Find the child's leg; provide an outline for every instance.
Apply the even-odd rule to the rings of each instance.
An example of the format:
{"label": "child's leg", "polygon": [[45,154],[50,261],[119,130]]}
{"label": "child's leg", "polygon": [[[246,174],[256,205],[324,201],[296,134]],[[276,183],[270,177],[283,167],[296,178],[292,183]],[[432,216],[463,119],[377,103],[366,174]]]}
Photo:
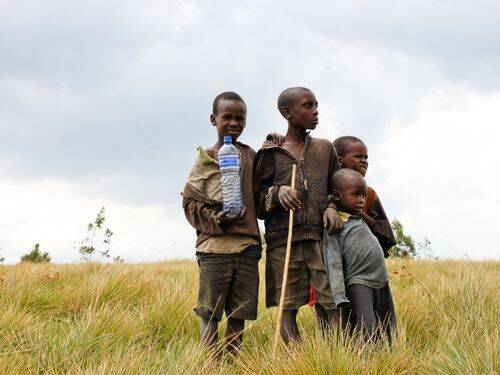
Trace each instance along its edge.
{"label": "child's leg", "polygon": [[343,309],[338,308],[329,310],[330,316],[330,324],[332,328],[335,327],[340,330],[345,330],[347,326],[346,314],[343,314]]}
{"label": "child's leg", "polygon": [[320,304],[316,303],[314,306],[317,318],[318,324],[323,333],[325,333],[329,327],[330,327],[332,322],[329,319],[327,310]]}
{"label": "child's leg", "polygon": [[328,314],[325,308],[320,304],[316,301],[316,293],[314,288],[311,284],[309,289],[310,293],[310,297],[309,304],[310,306],[314,306],[316,314],[318,324],[323,333],[325,333],[326,329],[330,326],[331,323],[328,317]]}
{"label": "child's leg", "polygon": [[338,312],[336,312],[326,271],[323,260],[322,248],[320,242],[321,241],[304,241],[306,249],[305,253],[305,262],[308,274],[309,282],[315,288],[316,301],[315,308],[318,319],[318,323],[324,334],[325,333],[332,328],[334,323],[340,319],[337,319]]}
{"label": "child's leg", "polygon": [[217,342],[218,338],[218,322],[211,319],[207,320],[200,316],[200,326],[201,342],[204,346],[209,348],[214,347]]}
{"label": "child's leg", "polygon": [[351,321],[354,325],[353,329],[364,332],[363,333],[364,340],[367,341],[373,338],[377,328],[377,318],[374,309],[374,300],[373,289],[361,284],[355,284],[348,287],[347,293],[348,297],[351,302]]}
{"label": "child's leg", "polygon": [[234,255],[234,270],[232,279],[226,300],[225,311],[228,318],[226,332],[226,348],[231,354],[235,354],[242,342],[245,320],[255,320],[257,315],[259,284],[259,276],[258,263],[261,256],[261,251],[260,247],[256,245],[252,245],[241,252]]}
{"label": "child's leg", "polygon": [[321,304],[317,303],[315,305],[315,310],[317,315],[318,323],[324,335],[325,335],[331,331],[336,327],[338,330],[345,329],[346,323],[344,319],[342,319],[341,309],[325,309]]}
{"label": "child's leg", "polygon": [[237,352],[242,342],[243,338],[244,329],[245,321],[240,319],[237,319],[229,317],[227,321],[227,325],[225,337],[226,341],[226,348],[229,353],[234,354]]}
{"label": "child's leg", "polygon": [[375,311],[381,331],[387,335],[389,342],[391,342],[392,337],[392,333],[396,326],[396,319],[394,306],[390,289],[389,284],[384,287],[379,289],[374,290],[374,303]]}
{"label": "child's leg", "polygon": [[[292,242],[288,272],[287,277],[287,282],[282,319],[280,327],[280,334],[286,345],[291,341],[300,341],[300,333],[297,325],[296,318],[298,311],[298,307],[307,304],[309,300],[309,291],[308,272],[304,258],[305,247],[309,241],[304,240],[302,241]],[[276,306],[280,298],[286,252],[286,246],[282,246],[272,250],[268,253],[266,262],[270,262],[274,276],[275,292],[276,290],[275,300]]]}
{"label": "child's leg", "polygon": [[216,344],[218,337],[217,331],[218,323],[222,317],[225,303],[229,289],[233,274],[233,263],[230,256],[225,254],[197,253],[197,257],[200,270],[198,298],[198,302],[194,311],[200,318],[200,323],[201,343],[207,347],[211,347]]}
{"label": "child's leg", "polygon": [[298,309],[283,309],[282,319],[280,329],[280,334],[284,342],[288,345],[290,341],[300,341],[300,334],[296,320],[297,312],[298,314]]}

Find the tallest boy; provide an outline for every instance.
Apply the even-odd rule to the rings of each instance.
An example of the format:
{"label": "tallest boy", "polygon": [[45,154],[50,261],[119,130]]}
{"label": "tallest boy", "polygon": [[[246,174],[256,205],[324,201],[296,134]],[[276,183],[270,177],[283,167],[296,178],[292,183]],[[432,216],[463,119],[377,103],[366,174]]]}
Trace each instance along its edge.
{"label": "tallest boy", "polygon": [[[310,89],[299,87],[285,89],[278,98],[278,109],[289,124],[284,143],[280,146],[270,141],[266,141],[256,157],[254,178],[254,189],[256,196],[257,217],[265,220],[265,237],[267,245],[266,278],[266,307],[276,306],[280,296],[286,249],[286,244],[290,209],[295,210],[292,243],[282,322],[280,329],[281,336],[285,342],[300,339],[296,318],[299,307],[309,302],[309,285],[313,285],[317,294],[317,302],[328,312],[328,320],[332,318],[334,305],[323,261],[321,244],[322,234],[324,226],[330,231],[341,226],[340,219],[334,207],[328,207],[327,199],[330,176],[338,169],[336,156],[332,143],[325,139],[312,138],[307,131],[315,129],[318,123],[318,104],[315,96]],[[290,189],[292,164],[297,164],[296,190]]]}

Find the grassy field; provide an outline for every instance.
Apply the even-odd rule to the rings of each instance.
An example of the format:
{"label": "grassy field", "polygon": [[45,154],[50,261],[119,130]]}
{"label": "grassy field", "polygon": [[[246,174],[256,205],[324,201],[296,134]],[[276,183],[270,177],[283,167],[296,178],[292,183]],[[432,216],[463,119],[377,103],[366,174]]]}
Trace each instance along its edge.
{"label": "grassy field", "polygon": [[335,334],[329,339],[322,339],[312,311],[308,306],[300,310],[299,319],[304,342],[289,349],[281,347],[275,356],[271,355],[276,309],[269,310],[264,308],[262,283],[259,320],[248,325],[240,356],[235,359],[211,360],[200,347],[197,319],[192,311],[197,294],[197,266],[195,262],[185,261],[135,265],[119,264],[40,265],[24,264],[0,267],[0,374],[42,373],[46,374],[73,373],[124,374],[145,373],[196,373],[289,374],[334,373],[363,374],[500,374],[500,262],[485,262],[389,260],[389,269],[398,318],[398,335],[391,348],[382,342],[364,347],[357,342]]}

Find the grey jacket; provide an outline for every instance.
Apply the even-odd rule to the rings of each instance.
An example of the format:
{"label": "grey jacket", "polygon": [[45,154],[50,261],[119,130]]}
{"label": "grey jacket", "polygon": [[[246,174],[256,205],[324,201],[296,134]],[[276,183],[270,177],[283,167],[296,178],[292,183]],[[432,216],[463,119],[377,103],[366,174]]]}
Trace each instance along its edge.
{"label": "grey jacket", "polygon": [[337,308],[343,307],[349,302],[345,294],[346,288],[353,284],[362,284],[375,289],[381,288],[388,284],[388,276],[383,251],[377,239],[372,233],[368,227],[361,218],[351,215],[339,234],[330,235],[325,231],[323,238],[323,254],[327,273],[332,292],[334,302]]}

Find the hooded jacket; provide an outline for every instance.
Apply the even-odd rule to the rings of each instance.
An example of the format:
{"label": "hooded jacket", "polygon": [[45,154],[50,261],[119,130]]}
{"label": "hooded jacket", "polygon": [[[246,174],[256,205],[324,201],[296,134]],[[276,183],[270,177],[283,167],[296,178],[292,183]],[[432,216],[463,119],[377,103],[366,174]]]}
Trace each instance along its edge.
{"label": "hooded jacket", "polygon": [[196,247],[211,237],[230,234],[239,235],[247,235],[256,239],[260,244],[260,237],[255,210],[254,196],[252,188],[253,166],[256,151],[244,144],[239,142],[237,144],[241,154],[240,174],[243,200],[245,207],[245,214],[242,219],[230,223],[216,224],[211,217],[222,209],[222,199],[220,183],[221,175],[219,165],[207,152],[200,147],[198,149],[198,156],[190,173],[189,178],[182,193],[183,199],[182,203],[186,219],[196,230],[197,236]]}
{"label": "hooded jacket", "polygon": [[289,219],[289,212],[279,205],[278,190],[281,185],[291,185],[292,164],[297,164],[296,187],[301,202],[301,206],[294,216],[292,242],[309,239],[314,240],[321,240],[323,231],[323,214],[328,202],[329,181],[331,176],[338,168],[337,158],[332,143],[325,139],[313,138],[307,133],[304,147],[300,158],[297,158],[284,148],[270,141],[265,141],[262,147],[258,152],[256,157],[254,175],[254,189],[256,205],[257,217],[265,221],[265,237],[268,251],[286,244]]}

